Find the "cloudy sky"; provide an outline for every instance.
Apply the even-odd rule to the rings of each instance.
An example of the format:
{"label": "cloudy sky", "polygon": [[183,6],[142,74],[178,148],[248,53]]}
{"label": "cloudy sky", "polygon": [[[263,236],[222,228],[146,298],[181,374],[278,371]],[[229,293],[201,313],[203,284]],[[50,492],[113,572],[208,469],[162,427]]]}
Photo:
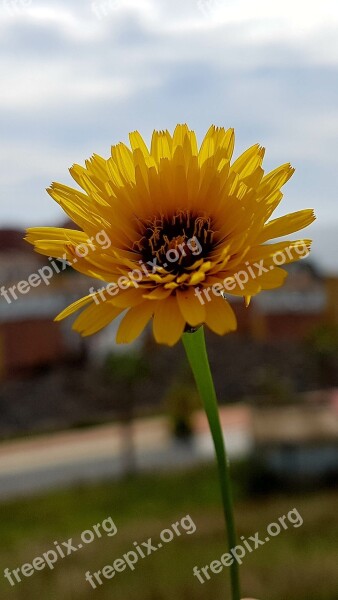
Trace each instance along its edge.
{"label": "cloudy sky", "polygon": [[319,221],[311,230],[322,254],[333,253],[332,243],[337,245],[338,206],[337,201],[338,157],[338,5],[336,0],[109,0],[0,0],[0,62],[1,84],[0,104],[1,124],[0,150],[1,188],[0,226],[51,225],[63,218],[61,211],[44,191],[53,179],[69,184],[68,167],[75,162],[81,163],[94,152],[108,156],[112,142],[127,141],[128,132],[137,128],[149,139],[152,129],[172,128],[178,122],[186,122],[202,136],[211,123],[236,127],[237,153],[257,141],[267,148],[266,169],[290,160],[297,172],[285,189],[286,197],[281,213],[309,206],[316,209]]}

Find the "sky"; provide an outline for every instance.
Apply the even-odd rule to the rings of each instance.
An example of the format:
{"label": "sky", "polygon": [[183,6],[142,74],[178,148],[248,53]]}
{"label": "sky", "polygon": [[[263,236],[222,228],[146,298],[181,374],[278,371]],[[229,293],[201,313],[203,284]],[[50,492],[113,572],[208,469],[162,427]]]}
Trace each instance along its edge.
{"label": "sky", "polygon": [[211,124],[236,128],[236,155],[257,141],[266,148],[265,168],[269,170],[289,161],[296,167],[296,174],[284,189],[285,199],[277,215],[308,207],[315,208],[318,220],[311,228],[318,257],[330,268],[334,267],[338,253],[338,214],[337,195],[338,163],[338,0],[276,0],[47,0],[0,0],[0,69],[1,83],[0,106],[0,227],[23,227],[37,225],[53,225],[63,220],[63,213],[44,190],[53,180],[71,184],[68,168],[75,162],[81,164],[94,152],[109,157],[111,145],[128,139],[128,132],[137,129],[149,140],[153,129],[173,129],[176,123],[186,123],[197,132],[200,140]]}

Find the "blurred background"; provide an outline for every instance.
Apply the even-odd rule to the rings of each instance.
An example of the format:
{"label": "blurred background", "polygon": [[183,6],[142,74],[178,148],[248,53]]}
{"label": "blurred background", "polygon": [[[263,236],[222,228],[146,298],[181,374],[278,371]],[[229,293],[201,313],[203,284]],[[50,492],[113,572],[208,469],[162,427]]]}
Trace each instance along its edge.
{"label": "blurred background", "polygon": [[[220,403],[222,423],[233,465],[239,535],[250,536],[295,507],[305,520],[302,528],[285,531],[264,547],[247,556],[242,567],[243,593],[264,600],[336,600],[338,587],[337,557],[338,507],[338,212],[336,200],[338,116],[338,9],[336,1],[196,0],[95,0],[0,0],[1,141],[0,288],[8,289],[50,263],[23,241],[25,226],[70,226],[61,210],[43,190],[54,180],[70,184],[68,169],[74,162],[81,163],[94,152],[108,156],[111,144],[127,140],[127,133],[137,128],[148,140],[153,129],[171,129],[179,122],[187,122],[201,137],[211,124],[236,128],[236,154],[257,141],[267,147],[266,170],[290,160],[297,172],[287,186],[279,214],[313,206],[318,219],[305,235],[314,239],[312,256],[290,267],[286,285],[278,291],[261,293],[248,309],[234,299],[239,331],[224,338],[208,335],[211,362]],[[202,586],[191,571],[195,565],[204,566],[225,552],[222,514],[211,441],[181,346],[170,349],[156,347],[148,330],[136,344],[125,348],[115,346],[116,324],[85,341],[71,331],[71,322],[53,323],[53,318],[65,305],[87,293],[92,282],[69,268],[27,293],[0,300],[0,596],[5,599],[86,600],[94,594],[84,577],[86,570],[93,572],[129,550],[134,541],[148,539],[189,513],[198,527],[195,534],[175,541],[130,572],[124,573],[95,592],[97,598],[123,600],[206,600],[224,597],[228,574],[224,572]],[[111,514],[120,530],[115,537],[98,540],[51,571],[44,570],[12,588],[2,574],[5,568],[13,570],[54,546],[54,541],[74,537]]]}

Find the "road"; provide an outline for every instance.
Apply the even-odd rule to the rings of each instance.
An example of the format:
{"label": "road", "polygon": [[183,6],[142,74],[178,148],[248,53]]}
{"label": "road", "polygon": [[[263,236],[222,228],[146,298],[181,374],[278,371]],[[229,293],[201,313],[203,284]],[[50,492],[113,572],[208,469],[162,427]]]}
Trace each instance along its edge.
{"label": "road", "polygon": [[[0,443],[0,498],[4,500],[33,494],[52,489],[58,489],[84,483],[122,476],[125,472],[126,462],[131,449],[126,448],[125,430],[118,424],[107,424],[84,430],[75,430]],[[166,417],[157,417],[137,420],[132,424],[133,456],[138,471],[175,469],[213,460],[213,449],[205,415],[198,411],[194,416],[195,435],[191,444],[173,440]],[[252,445],[250,408],[242,406],[221,408],[221,421],[230,457],[240,457],[249,453]]]}

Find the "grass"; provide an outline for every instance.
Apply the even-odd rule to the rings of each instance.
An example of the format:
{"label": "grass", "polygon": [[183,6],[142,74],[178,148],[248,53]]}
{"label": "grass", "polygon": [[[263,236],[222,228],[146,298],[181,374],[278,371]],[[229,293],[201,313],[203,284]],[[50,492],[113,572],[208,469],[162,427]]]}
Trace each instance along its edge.
{"label": "grass", "polygon": [[[149,475],[127,480],[74,489],[4,504],[1,508],[0,543],[0,573],[6,568],[14,569],[53,548],[54,541],[62,542],[71,537],[78,543],[81,532],[111,516],[119,529],[116,536],[97,539],[80,551],[58,562],[53,571],[45,569],[35,573],[12,588],[4,577],[0,577],[0,597],[9,600],[88,600],[94,598],[101,600],[221,600],[229,600],[227,570],[201,585],[192,572],[194,565],[204,566],[219,558],[225,551],[223,522],[215,471],[211,467],[198,470],[165,475]],[[338,492],[321,492],[303,495],[283,495],[260,499],[245,498],[237,487],[237,522],[240,536],[248,538],[257,531],[264,535],[267,525],[296,507],[305,523],[297,529],[292,526],[245,558],[242,567],[243,594],[265,600],[337,600],[338,578],[337,566]],[[150,537],[158,541],[160,532],[187,514],[191,516],[198,529],[194,534],[177,537],[159,551],[138,563],[134,572],[123,571],[94,591],[84,579],[85,572],[99,570],[133,548],[133,541],[143,542]]]}

